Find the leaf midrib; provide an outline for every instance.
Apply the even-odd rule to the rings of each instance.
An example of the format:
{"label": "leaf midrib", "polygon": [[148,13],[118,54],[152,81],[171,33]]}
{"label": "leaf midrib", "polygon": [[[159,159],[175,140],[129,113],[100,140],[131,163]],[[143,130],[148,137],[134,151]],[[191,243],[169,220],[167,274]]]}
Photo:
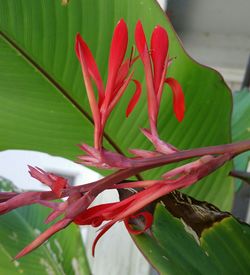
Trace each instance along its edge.
{"label": "leaf midrib", "polygon": [[[7,34],[0,30],[0,34],[4,41],[8,43],[12,48],[20,54],[23,58],[25,60],[39,72],[49,83],[55,87],[57,91],[63,95],[94,127],[94,122],[92,118],[81,106],[73,97],[71,97],[67,90],[62,87],[50,74],[37,63],[22,49],[10,38],[9,38]],[[104,136],[108,143],[119,153],[123,155],[125,155],[121,149],[105,131],[104,132]],[[142,175],[138,174],[134,176],[139,180],[143,180]]]}
{"label": "leaf midrib", "polygon": [[[73,97],[71,97],[69,93],[42,67],[37,63],[22,49],[11,39],[2,31],[0,31],[0,34],[3,39],[22,56],[24,60],[25,60],[35,68],[49,83],[55,87],[57,91],[63,95],[83,116],[94,126],[94,123],[92,118],[77,102]],[[105,131],[104,132],[104,136],[105,138],[112,147],[119,153],[124,155],[123,151],[121,149]]]}

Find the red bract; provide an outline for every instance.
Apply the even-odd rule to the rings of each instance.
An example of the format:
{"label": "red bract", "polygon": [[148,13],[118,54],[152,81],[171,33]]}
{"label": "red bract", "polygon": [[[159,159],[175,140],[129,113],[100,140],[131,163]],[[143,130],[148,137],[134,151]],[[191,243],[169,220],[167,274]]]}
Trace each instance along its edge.
{"label": "red bract", "polygon": [[[93,56],[85,41],[81,38],[80,34],[77,35],[75,48],[77,56],[81,64],[83,76],[95,126],[95,134],[94,139],[95,149],[100,150],[102,146],[102,141],[104,126],[111,112],[120,99],[133,77],[133,72],[129,73],[132,64],[134,63],[135,59],[131,58],[124,61],[124,58],[126,53],[128,41],[128,35],[127,26],[124,20],[120,20],[115,28],[110,48],[110,52],[108,66],[108,77],[105,89],[97,66]],[[129,114],[135,106],[141,92],[141,87],[138,81],[134,80],[136,86],[136,90],[133,99],[128,108],[127,114]],[[98,92],[98,100],[96,99],[91,80],[92,78],[96,85]]]}
{"label": "red bract", "polygon": [[[146,211],[138,212],[150,203],[171,192],[177,189],[187,187],[196,182],[206,174],[210,173],[216,168],[220,167],[225,161],[229,159],[229,155],[221,156],[216,158],[209,155],[203,157],[200,159],[166,173],[163,180],[130,182],[113,186],[113,188],[143,188],[145,189],[120,202],[104,204],[92,207],[84,211],[73,219],[75,223],[81,225],[91,225],[95,227],[100,226],[105,221],[109,222],[103,226],[101,231],[96,238],[93,245],[93,256],[95,248],[97,242],[106,231],[118,221],[124,221],[129,232],[135,234],[139,234],[150,228],[153,221],[152,215]],[[129,226],[129,219],[140,216],[141,214],[144,218],[144,228],[137,230]]]}
{"label": "red bract", "polygon": [[56,175],[52,173],[48,173],[37,167],[35,168],[31,166],[27,166],[29,167],[29,172],[32,177],[38,180],[44,184],[50,187],[57,197],[60,198],[63,190],[65,188],[68,186],[68,182],[67,179],[64,178]]}
{"label": "red bract", "polygon": [[172,78],[166,78],[167,69],[170,63],[170,60],[168,54],[168,48],[169,44],[167,32],[160,26],[156,26],[152,34],[151,39],[151,45],[149,50],[148,48],[144,31],[142,25],[140,21],[138,21],[135,31],[135,39],[137,48],[144,66],[147,89],[148,103],[148,110],[150,126],[150,135],[154,137],[158,138],[157,129],[157,119],[159,111],[162,94],[164,86],[164,83],[168,84],[171,88],[173,93],[173,98],[174,112],[176,117],[180,122],[184,118],[185,106],[184,99],[184,95],[181,86],[178,81]]}

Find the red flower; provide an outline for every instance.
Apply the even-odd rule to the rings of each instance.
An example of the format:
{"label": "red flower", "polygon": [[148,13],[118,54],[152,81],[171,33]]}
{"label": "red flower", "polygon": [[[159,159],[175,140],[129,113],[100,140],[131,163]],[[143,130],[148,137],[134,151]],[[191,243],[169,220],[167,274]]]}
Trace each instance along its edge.
{"label": "red flower", "polygon": [[[141,234],[151,227],[153,220],[153,218],[151,214],[142,210],[145,206],[167,194],[175,190],[187,187],[195,183],[200,179],[209,174],[229,160],[230,156],[225,154],[218,157],[214,157],[210,155],[206,155],[197,160],[172,170],[163,175],[163,180],[147,180],[113,185],[113,188],[119,189],[128,188],[143,188],[145,189],[127,198],[120,202],[99,205],[89,208],[74,218],[74,223],[81,225],[91,225],[95,227],[100,226],[105,221],[109,221],[101,228],[101,232],[97,236],[93,244],[92,250],[93,256],[95,248],[97,242],[106,231],[118,221],[124,221],[129,232],[133,234]],[[137,230],[130,227],[129,223],[129,219],[138,217],[139,216],[144,217],[144,228]]]}
{"label": "red flower", "polygon": [[[95,246],[100,237],[118,221],[124,221],[129,232],[133,234],[141,234],[151,227],[153,220],[153,218],[151,214],[142,210],[147,205],[165,195],[175,190],[189,186],[196,182],[206,174],[225,161],[225,157],[220,157],[216,158],[208,155],[188,164],[172,170],[164,175],[162,180],[149,180],[125,183],[114,185],[113,188],[121,189],[126,188],[143,188],[145,189],[120,202],[110,203],[94,206],[89,208],[74,218],[74,223],[81,225],[91,225],[95,227],[100,226],[103,222],[108,221],[105,225],[101,227],[101,231],[97,236],[93,244],[92,253],[94,255]],[[129,226],[129,219],[138,217],[139,216],[144,217],[144,228],[136,230]]]}
{"label": "red flower", "polygon": [[[135,60],[132,57],[124,61],[125,54],[127,49],[128,37],[127,25],[124,20],[120,20],[115,28],[111,45],[108,66],[108,77],[105,89],[97,66],[93,56],[85,41],[81,38],[80,34],[77,34],[75,48],[77,56],[81,64],[83,76],[95,126],[95,134],[94,139],[95,149],[100,150],[102,146],[102,139],[104,127],[109,115],[122,96],[130,81],[132,80],[133,72],[129,73],[131,66]],[[139,98],[141,91],[141,87],[139,81],[133,80],[136,86],[136,91],[131,101],[128,106],[127,115],[132,111]],[[97,102],[91,80],[92,79],[96,85],[98,92],[98,100]]]}
{"label": "red flower", "polygon": [[185,110],[184,95],[181,86],[178,81],[172,78],[166,78],[167,69],[171,61],[168,55],[168,48],[169,44],[167,32],[160,26],[156,26],[152,34],[151,39],[151,43],[150,50],[148,50],[146,39],[142,25],[140,21],[138,21],[135,31],[135,37],[136,45],[144,66],[146,80],[148,101],[148,109],[151,132],[152,136],[157,136],[157,120],[163,88],[165,83],[171,87],[173,94],[173,100],[174,112],[176,117],[180,122],[183,119]]}

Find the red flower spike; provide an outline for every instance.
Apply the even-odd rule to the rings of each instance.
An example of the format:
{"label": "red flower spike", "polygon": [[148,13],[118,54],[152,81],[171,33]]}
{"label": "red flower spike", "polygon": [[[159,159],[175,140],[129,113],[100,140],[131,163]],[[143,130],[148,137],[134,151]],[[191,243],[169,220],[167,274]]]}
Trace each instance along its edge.
{"label": "red flower spike", "polygon": [[173,101],[174,111],[175,115],[179,122],[180,122],[183,120],[185,111],[185,100],[181,85],[180,85],[178,81],[172,78],[167,78],[165,81],[170,87],[173,93]]}
{"label": "red flower spike", "polygon": [[[136,58],[128,59],[124,62],[123,62],[127,47],[128,41],[128,34],[127,25],[122,18],[118,23],[114,31],[110,49],[108,69],[108,77],[105,90],[100,76],[98,68],[91,52],[86,43],[78,33],[76,39],[76,54],[81,64],[85,84],[89,102],[91,109],[95,126],[94,139],[94,146],[96,150],[100,150],[102,147],[102,142],[105,124],[111,112],[120,99],[132,78],[132,72],[129,76],[129,71]],[[96,99],[91,79],[93,79],[97,87],[99,100]],[[89,164],[96,162],[89,160]],[[92,160],[93,160],[93,156],[91,156]]]}
{"label": "red flower spike", "polygon": [[[114,224],[119,221],[127,221],[128,217],[132,217],[140,210],[153,201],[174,190],[189,186],[220,167],[227,161],[231,159],[232,155],[228,153],[217,157],[205,156],[199,160],[190,165],[185,165],[180,169],[174,171],[174,175],[179,173],[184,175],[173,180],[161,180],[153,182],[148,182],[148,188],[135,194],[132,196],[120,202],[105,204],[92,207],[86,210],[84,206],[83,208],[84,200],[83,199],[87,200],[89,206],[91,196],[86,198],[84,196],[74,202],[73,208],[68,206],[65,211],[65,218],[57,222],[44,232],[35,240],[20,252],[15,258],[15,260],[27,254],[39,246],[51,236],[65,227],[73,221],[79,224],[89,224],[95,226],[99,226],[104,221],[110,221],[102,227],[100,232],[94,242],[93,247],[93,255],[95,248],[97,242],[104,233]],[[151,217],[146,214],[143,214],[145,221],[145,226],[144,231],[150,227],[152,222]],[[169,173],[166,177],[173,177]],[[57,206],[48,204],[53,208]],[[133,233],[140,233],[137,231]]]}
{"label": "red flower spike", "polygon": [[[149,56],[148,49],[146,39],[141,22],[139,20],[135,29],[135,39],[137,48],[144,66],[145,75],[146,79],[148,100],[148,110],[150,126],[150,130],[151,134],[155,139],[159,139],[157,131],[157,121],[160,105],[161,97],[164,85],[165,80],[165,76],[167,72],[167,68],[169,64],[168,53],[168,48],[169,44],[167,32],[162,27],[158,26],[153,31],[151,38],[151,43],[150,54]],[[174,105],[174,109],[178,120],[180,121],[183,119],[184,115],[185,106],[184,101],[184,96],[180,86],[176,80],[174,82],[171,77],[171,80],[167,82],[172,88],[175,94]],[[152,70],[152,64],[153,66],[153,73]]]}
{"label": "red flower spike", "polygon": [[135,92],[128,105],[126,112],[126,117],[128,117],[131,113],[135,107],[140,97],[141,93],[141,85],[139,81],[135,80],[133,80],[134,84],[135,82],[136,88]]}
{"label": "red flower spike", "polygon": [[[91,147],[85,144],[80,147],[88,154],[80,157],[81,161],[100,167],[120,169],[107,177],[85,185],[77,186],[71,186],[67,184],[67,180],[51,173],[47,173],[39,168],[28,167],[32,176],[50,187],[52,191],[14,193],[0,194],[0,214],[4,214],[16,208],[38,203],[53,210],[45,221],[50,222],[64,213],[64,218],[54,224],[18,254],[15,259],[22,257],[39,246],[54,234],[64,228],[72,222],[81,225],[101,226],[104,222],[108,222],[100,228],[100,231],[93,244],[92,250],[93,256],[96,245],[101,236],[117,222],[123,221],[129,232],[133,234],[139,234],[150,228],[153,221],[152,215],[147,212],[140,212],[150,203],[175,190],[190,186],[211,173],[238,154],[249,149],[249,142],[220,146],[181,151],[176,154],[177,149],[171,145],[160,140],[157,133],[157,117],[164,84],[168,84],[172,88],[174,111],[179,122],[183,119],[185,108],[184,96],[180,84],[174,78],[166,78],[167,69],[169,64],[168,53],[168,39],[166,31],[158,25],[153,32],[151,39],[151,48],[149,52],[141,22],[137,23],[135,35],[137,47],[144,66],[146,76],[150,130],[142,129],[143,134],[155,145],[155,151],[148,151],[139,149],[131,150],[136,156],[130,158],[104,149],[102,145],[102,138],[104,127],[110,113],[123,94],[133,76],[133,72],[129,73],[131,66],[136,59],[131,55],[130,59],[123,61],[127,45],[127,28],[125,23],[122,19],[116,27],[111,45],[111,49],[109,61],[109,75],[105,93],[100,75],[94,59],[87,45],[78,34],[76,41],[76,54],[81,63],[83,73],[95,125],[95,148]],[[171,170],[164,174],[162,180],[144,180],[133,182],[128,179],[138,173],[174,162],[192,158],[199,157],[199,159]],[[89,206],[102,191],[110,189],[119,189],[121,188],[140,188],[129,197],[119,202],[103,204],[91,207]],[[138,82],[134,81],[136,89],[127,109],[127,116],[131,113],[138,100],[141,88]],[[144,226],[138,230],[131,224],[130,219],[144,217]],[[93,79],[97,87],[99,99],[97,101],[92,85]],[[59,197],[68,197],[66,202],[53,202]]]}
{"label": "red flower spike", "polygon": [[[144,232],[151,227],[151,226],[153,222],[153,217],[151,213],[147,212],[141,212],[135,215],[132,215],[129,217],[125,219],[124,218],[124,223],[129,233],[136,235],[142,234]],[[144,219],[144,228],[140,230],[134,229],[131,227],[130,223],[130,219],[135,219],[140,217],[143,217]]]}
{"label": "red flower spike", "polygon": [[166,30],[159,26],[157,26],[154,30],[151,37],[151,55],[153,63],[154,73],[154,87],[157,94],[158,92],[163,72],[164,72],[165,64],[168,52],[168,36]]}
{"label": "red flower spike", "polygon": [[136,26],[135,33],[135,37],[136,45],[143,63],[144,65],[145,75],[147,86],[148,111],[151,130],[153,134],[157,134],[157,132],[156,128],[158,111],[159,107],[157,101],[156,93],[154,89],[154,85],[153,76],[150,57],[149,54],[144,31],[142,25],[140,21],[138,21]]}

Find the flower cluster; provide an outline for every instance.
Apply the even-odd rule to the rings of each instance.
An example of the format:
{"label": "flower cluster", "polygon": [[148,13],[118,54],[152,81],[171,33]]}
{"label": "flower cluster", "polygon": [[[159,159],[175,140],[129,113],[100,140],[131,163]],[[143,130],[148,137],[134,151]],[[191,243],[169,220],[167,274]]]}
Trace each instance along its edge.
{"label": "flower cluster", "polygon": [[[53,209],[45,222],[49,223],[63,214],[63,217],[40,235],[17,255],[15,259],[22,257],[39,246],[51,236],[73,222],[79,225],[91,225],[95,227],[102,226],[93,246],[93,254],[98,239],[114,224],[119,221],[124,221],[127,228],[132,234],[139,234],[149,229],[153,221],[152,214],[145,210],[146,206],[157,199],[177,189],[183,188],[195,183],[200,179],[211,173],[240,152],[250,148],[248,143],[242,145],[240,149],[234,144],[217,147],[211,147],[182,151],[163,141],[159,137],[157,129],[157,122],[161,99],[165,84],[169,85],[173,93],[173,110],[178,121],[183,121],[185,109],[184,95],[180,84],[176,79],[166,76],[168,67],[172,61],[168,53],[169,42],[167,32],[160,26],[156,26],[152,33],[150,47],[148,47],[142,24],[138,22],[135,29],[135,43],[139,56],[134,57],[134,50],[129,58],[125,59],[128,42],[128,33],[127,26],[124,20],[120,20],[115,28],[111,44],[108,65],[108,77],[105,87],[96,63],[92,54],[85,41],[77,34],[75,47],[76,53],[81,65],[83,77],[94,123],[94,147],[86,144],[79,146],[86,153],[79,157],[79,161],[84,164],[107,169],[117,169],[114,173],[100,180],[85,185],[75,186],[70,186],[66,179],[44,171],[39,168],[29,167],[30,175],[50,187],[51,191],[44,192],[0,193],[0,215],[22,206],[37,203]],[[142,89],[139,81],[133,78],[134,72],[132,68],[135,62],[139,62],[141,60],[144,68],[146,83],[149,125],[149,129],[140,129],[143,133],[152,143],[155,149],[151,151],[139,149],[130,150],[135,157],[127,157],[119,153],[106,150],[103,145],[103,138],[105,125],[112,111],[121,98],[130,82],[134,83],[136,88],[126,110],[126,116],[129,116],[135,107],[140,97]],[[130,177],[146,170],[193,157],[201,157],[194,161],[165,173],[161,179],[153,180],[128,181]],[[107,189],[127,189],[132,187],[135,191],[133,195],[119,202],[109,203],[91,207],[90,205],[100,193]],[[139,218],[143,219],[143,225],[139,228],[132,225],[131,220]],[[64,201],[54,202],[57,198],[68,198]]]}

